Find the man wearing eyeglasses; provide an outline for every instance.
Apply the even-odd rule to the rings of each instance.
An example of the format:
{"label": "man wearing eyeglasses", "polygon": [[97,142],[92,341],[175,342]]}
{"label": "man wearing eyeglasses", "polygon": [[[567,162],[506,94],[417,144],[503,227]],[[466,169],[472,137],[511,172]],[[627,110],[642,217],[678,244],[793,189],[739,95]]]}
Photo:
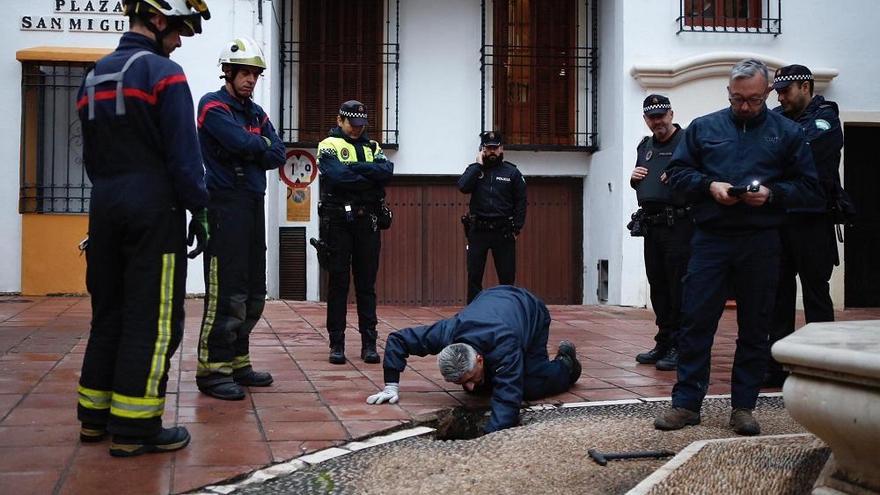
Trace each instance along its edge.
{"label": "man wearing eyeglasses", "polygon": [[747,59],[736,64],[731,70],[728,88],[730,107],[695,119],[687,129],[682,142],[673,155],[668,171],[672,189],[686,194],[693,203],[693,216],[696,226],[682,297],[682,319],[679,337],[678,380],[673,389],[672,407],[659,415],[653,424],[659,430],[675,430],[700,423],[700,407],[709,387],[711,350],[714,336],[726,299],[728,283],[734,288],[737,302],[738,335],[731,380],[732,406],[730,425],[738,435],[760,434],[760,426],[752,415],[767,364],[769,327],[779,276],[780,239],[778,230],[785,219],[787,209],[824,204],[813,159],[802,128],[778,113],[768,111],[765,102],[770,90],[767,66],[762,61]]}

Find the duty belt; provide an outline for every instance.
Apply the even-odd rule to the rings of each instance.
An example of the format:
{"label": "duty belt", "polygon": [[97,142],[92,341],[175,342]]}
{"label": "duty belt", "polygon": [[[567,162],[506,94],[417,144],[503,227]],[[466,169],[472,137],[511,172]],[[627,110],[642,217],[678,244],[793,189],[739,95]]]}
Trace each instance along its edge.
{"label": "duty belt", "polygon": [[688,218],[688,208],[669,206],[658,212],[645,213],[643,217],[642,221],[649,225],[665,225],[670,226],[674,225],[677,219]]}
{"label": "duty belt", "polygon": [[380,209],[381,205],[380,203],[333,203],[329,204],[321,202],[318,206],[319,212],[324,212],[336,215],[345,216],[349,214],[353,217],[356,218],[364,217],[370,214],[374,214]]}
{"label": "duty belt", "polygon": [[512,219],[503,217],[482,217],[475,215],[470,215],[471,225],[477,230],[481,231],[500,230],[512,226]]}

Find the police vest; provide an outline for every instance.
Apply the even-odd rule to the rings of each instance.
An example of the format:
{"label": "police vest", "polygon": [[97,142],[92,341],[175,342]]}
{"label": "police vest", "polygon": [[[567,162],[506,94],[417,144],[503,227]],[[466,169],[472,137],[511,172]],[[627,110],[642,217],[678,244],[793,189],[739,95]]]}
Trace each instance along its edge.
{"label": "police vest", "polygon": [[[343,138],[335,137],[328,137],[320,142],[318,148],[318,154],[320,155],[321,151],[327,149],[333,149],[339,161],[346,164],[356,162],[374,162],[374,154],[370,142],[353,144]],[[359,150],[362,154],[359,158],[358,154]]]}
{"label": "police vest", "polygon": [[660,181],[661,176],[670,162],[673,153],[685,132],[678,127],[672,138],[663,143],[656,143],[652,137],[646,137],[639,145],[637,149],[638,155],[636,165],[648,169],[647,176],[636,185],[637,199],[640,206],[646,203],[659,203],[676,206],[685,206],[684,195],[674,192],[672,188]]}

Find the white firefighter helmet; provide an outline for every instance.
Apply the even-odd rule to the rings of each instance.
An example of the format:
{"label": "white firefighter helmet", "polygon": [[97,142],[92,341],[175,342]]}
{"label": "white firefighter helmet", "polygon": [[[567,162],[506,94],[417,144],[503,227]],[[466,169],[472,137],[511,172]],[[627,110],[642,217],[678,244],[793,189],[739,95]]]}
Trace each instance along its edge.
{"label": "white firefighter helmet", "polygon": [[249,66],[263,69],[267,68],[262,50],[257,43],[253,39],[246,37],[238,37],[225,44],[219,56],[218,65],[231,64],[245,66]]}
{"label": "white firefighter helmet", "polygon": [[210,19],[210,12],[205,0],[123,0],[125,15],[146,15],[158,13],[170,18],[180,18],[186,29],[180,33],[184,36],[191,36],[202,32],[201,21]]}

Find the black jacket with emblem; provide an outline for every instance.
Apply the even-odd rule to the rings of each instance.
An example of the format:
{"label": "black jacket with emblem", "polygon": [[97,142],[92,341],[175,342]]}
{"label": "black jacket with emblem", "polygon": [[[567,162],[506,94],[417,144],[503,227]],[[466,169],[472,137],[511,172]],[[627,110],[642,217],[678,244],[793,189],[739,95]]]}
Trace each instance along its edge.
{"label": "black jacket with emblem", "polygon": [[498,219],[513,217],[514,228],[518,231],[524,226],[526,215],[526,185],[524,177],[514,164],[503,160],[498,166],[482,166],[477,163],[470,164],[458,180],[458,187],[462,193],[471,194],[469,207],[470,214],[485,219]]}
{"label": "black jacket with emblem", "polygon": [[[838,105],[832,101],[825,100],[823,96],[815,95],[799,117],[793,118],[784,112],[781,105],[772,110],[790,118],[800,125],[804,131],[812,152],[818,175],[819,181],[826,198],[829,202],[843,194],[839,174],[839,166],[844,139],[840,123]],[[819,207],[815,208],[794,208],[789,211],[795,212],[824,212],[826,208]]]}
{"label": "black jacket with emblem", "polygon": [[667,141],[660,143],[652,136],[645,137],[638,145],[636,167],[645,167],[648,171],[646,177],[639,181],[630,180],[630,185],[636,190],[637,198],[639,205],[648,209],[655,207],[667,206],[684,207],[686,202],[684,194],[675,191],[665,183],[661,182],[660,178],[671,160],[674,151],[683,137],[684,133],[678,124],[674,124],[676,130]]}

